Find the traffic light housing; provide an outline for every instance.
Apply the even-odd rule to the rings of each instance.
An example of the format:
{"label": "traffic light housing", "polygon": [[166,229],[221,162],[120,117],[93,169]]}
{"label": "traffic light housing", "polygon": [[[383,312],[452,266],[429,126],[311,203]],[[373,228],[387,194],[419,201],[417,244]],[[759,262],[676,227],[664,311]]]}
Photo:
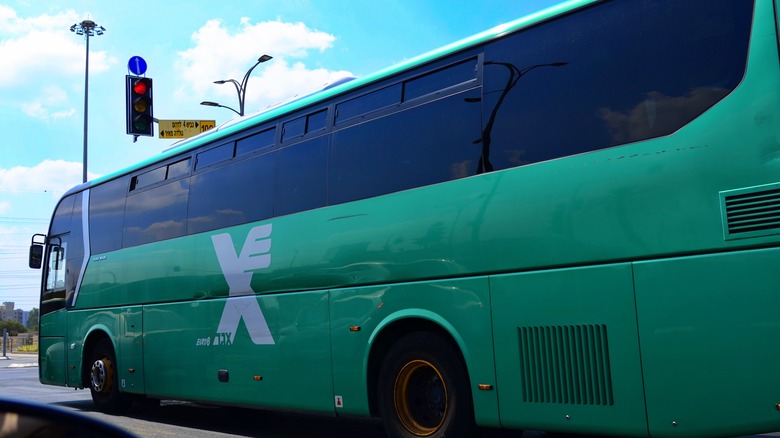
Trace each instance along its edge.
{"label": "traffic light housing", "polygon": [[154,136],[153,117],[153,105],[152,82],[151,78],[126,75],[126,133],[137,136]]}

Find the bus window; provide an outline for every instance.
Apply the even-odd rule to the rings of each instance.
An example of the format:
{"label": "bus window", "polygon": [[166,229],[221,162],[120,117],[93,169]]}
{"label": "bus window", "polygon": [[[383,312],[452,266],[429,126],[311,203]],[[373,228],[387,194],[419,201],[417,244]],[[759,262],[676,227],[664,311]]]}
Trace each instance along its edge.
{"label": "bus window", "polygon": [[129,191],[133,191],[165,180],[167,172],[166,166],[162,166],[152,170],[148,171],[138,175],[132,178],[131,186]]}
{"label": "bus window", "polygon": [[[474,141],[480,138],[480,105],[471,101],[480,94],[477,90],[469,90],[366,122],[346,127],[334,133],[330,152],[327,183],[329,187],[328,200],[330,205],[342,203],[475,175],[482,147]],[[447,126],[447,129],[437,130],[432,126]]]}
{"label": "bus window", "polygon": [[476,58],[471,59],[408,81],[404,82],[404,101],[406,101],[429,94],[476,79]]}
{"label": "bus window", "polygon": [[363,117],[368,114],[380,109],[389,107],[401,102],[401,84],[396,84],[391,86],[375,91],[341,103],[336,106],[336,124],[339,124],[359,116]]}
{"label": "bus window", "polygon": [[282,142],[302,136],[304,134],[306,125],[306,116],[294,119],[283,124],[282,137]]}
{"label": "bus window", "polygon": [[48,291],[60,290],[65,288],[66,258],[65,259],[67,242],[64,236],[59,236],[52,239],[53,242],[49,247],[47,275],[46,276],[45,289]]}
{"label": "bus window", "polygon": [[307,122],[306,133],[308,134],[314,132],[325,130],[326,127],[327,111],[325,108],[324,110],[318,111],[307,116]]}
{"label": "bus window", "polygon": [[230,142],[197,154],[196,163],[196,170],[199,170],[203,168],[232,158],[234,150],[234,143]]}
{"label": "bus window", "polygon": [[190,159],[188,158],[168,165],[168,169],[166,179],[171,180],[188,174],[190,169]]}
{"label": "bus window", "polygon": [[276,134],[276,128],[274,127],[264,130],[251,136],[240,139],[236,143],[236,150],[235,155],[237,156],[248,153],[257,151],[268,148],[274,145]]}
{"label": "bus window", "polygon": [[191,234],[269,218],[273,215],[273,194],[277,152],[256,155],[246,160],[240,160],[228,166],[221,166],[195,175],[191,178],[187,220],[187,234]]}
{"label": "bus window", "polygon": [[128,178],[126,177],[107,182],[90,189],[89,222],[91,253],[96,254],[122,249],[122,230],[126,200],[126,194],[128,186]]}
{"label": "bus window", "polygon": [[647,2],[612,2],[555,20],[543,26],[531,28],[488,45],[485,51],[484,76],[485,117],[483,137],[487,139],[485,160],[496,170],[539,162],[671,134],[695,118],[731,91],[742,80],[747,54],[751,9],[742,2],[714,2],[706,1],[664,2],[662,18],[647,19],[655,4]]}
{"label": "bus window", "polygon": [[123,246],[128,247],[178,237],[184,235],[186,230],[186,220],[189,185],[189,179],[182,179],[131,195],[127,197],[123,231]]}
{"label": "bus window", "polygon": [[42,315],[61,309],[65,307],[66,291],[67,261],[66,256],[67,254],[68,238],[67,234],[57,236],[53,236],[48,239],[47,263],[45,267],[43,287],[40,310]]}
{"label": "bus window", "polygon": [[275,191],[275,198],[274,215],[278,216],[325,206],[326,197],[327,136],[321,136],[283,149],[278,152],[277,171],[277,179]]}

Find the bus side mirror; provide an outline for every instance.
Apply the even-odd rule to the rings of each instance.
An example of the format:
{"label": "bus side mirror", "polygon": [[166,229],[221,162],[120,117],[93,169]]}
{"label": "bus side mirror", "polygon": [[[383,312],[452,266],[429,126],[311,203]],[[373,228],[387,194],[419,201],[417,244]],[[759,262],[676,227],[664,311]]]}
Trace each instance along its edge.
{"label": "bus side mirror", "polygon": [[[36,234],[32,236],[30,249],[29,252],[29,259],[28,264],[30,268],[35,269],[40,269],[42,265],[43,256],[44,252],[44,245],[46,240],[46,236],[42,234]],[[42,239],[44,241],[36,241],[37,237]]]}
{"label": "bus side mirror", "polygon": [[29,255],[29,267],[33,269],[40,269],[42,264],[44,250],[44,246],[42,244],[34,243],[30,246]]}

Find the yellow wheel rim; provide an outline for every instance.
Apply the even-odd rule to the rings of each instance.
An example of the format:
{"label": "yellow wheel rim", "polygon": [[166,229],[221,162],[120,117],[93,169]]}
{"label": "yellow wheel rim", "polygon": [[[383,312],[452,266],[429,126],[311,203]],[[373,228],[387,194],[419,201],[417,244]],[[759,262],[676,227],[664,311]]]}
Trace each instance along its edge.
{"label": "yellow wheel rim", "polygon": [[91,383],[94,391],[100,393],[110,393],[112,389],[113,375],[112,363],[107,357],[94,362],[91,371]]}
{"label": "yellow wheel rim", "polygon": [[440,373],[431,363],[421,360],[415,360],[406,364],[399,372],[395,382],[394,391],[394,398],[395,408],[400,421],[409,432],[417,436],[429,436],[436,432],[442,425],[447,415],[447,389]]}

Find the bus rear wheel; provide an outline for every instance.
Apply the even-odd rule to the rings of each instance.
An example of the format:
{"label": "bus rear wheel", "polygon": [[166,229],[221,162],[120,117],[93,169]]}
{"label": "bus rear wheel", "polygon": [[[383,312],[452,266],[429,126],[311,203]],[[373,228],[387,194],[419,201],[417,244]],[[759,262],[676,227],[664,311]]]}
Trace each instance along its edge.
{"label": "bus rear wheel", "polygon": [[469,437],[475,434],[473,407],[468,374],[459,351],[448,339],[434,333],[423,332],[406,335],[392,346],[380,371],[378,386],[378,407],[388,437],[430,437],[434,438]]}
{"label": "bus rear wheel", "polygon": [[93,401],[98,410],[105,413],[115,414],[124,412],[130,407],[131,401],[126,395],[120,392],[118,382],[116,358],[111,341],[106,337],[97,342],[90,355],[89,364],[89,386]]}

